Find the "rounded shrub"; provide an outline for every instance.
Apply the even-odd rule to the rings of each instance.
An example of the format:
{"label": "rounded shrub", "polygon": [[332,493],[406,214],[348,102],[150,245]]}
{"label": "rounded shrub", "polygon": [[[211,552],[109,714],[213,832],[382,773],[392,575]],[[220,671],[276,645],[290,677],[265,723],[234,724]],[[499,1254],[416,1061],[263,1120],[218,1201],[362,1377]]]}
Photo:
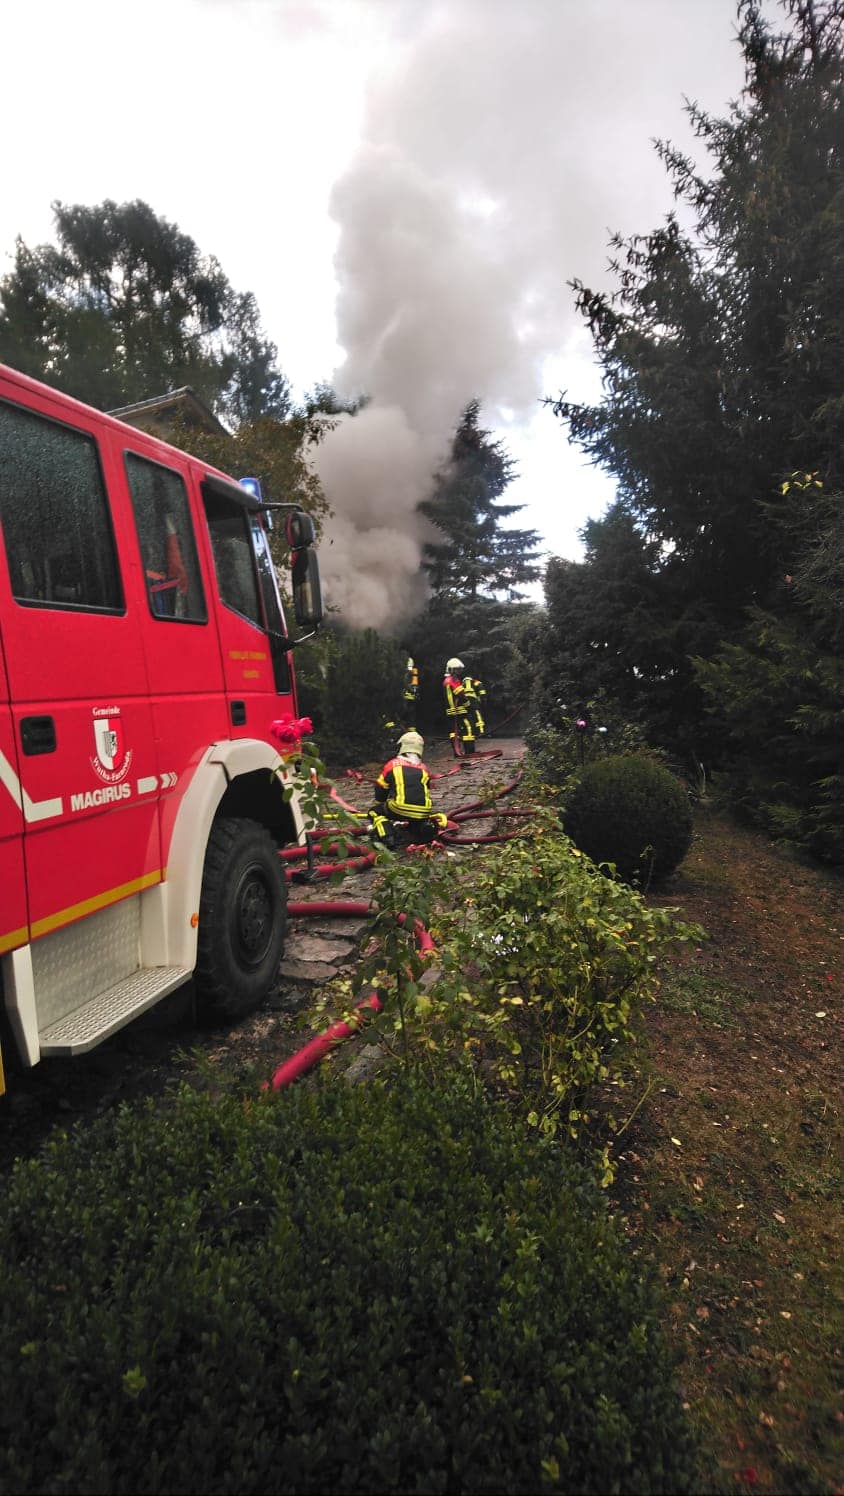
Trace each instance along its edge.
{"label": "rounded shrub", "polygon": [[612,863],[624,881],[638,880],[643,886],[665,877],[677,867],[690,847],[693,817],[687,793],[671,772],[655,761],[642,755],[615,755],[589,765],[569,796],[564,814],[564,828],[576,845],[596,863]]}
{"label": "rounded shrub", "polygon": [[390,1085],[318,1085],[253,1100],[183,1091],[167,1110],[124,1108],[113,1118],[55,1143],[6,1182],[0,1212],[0,1250],[6,1271],[0,1306],[0,1355],[7,1372],[0,1414],[0,1491],[25,1493],[285,1493],[680,1492],[695,1488],[695,1459],[660,1324],[660,1292],[633,1258],[595,1183],[554,1145],[516,1127],[460,1075],[438,1085],[393,1075]]}

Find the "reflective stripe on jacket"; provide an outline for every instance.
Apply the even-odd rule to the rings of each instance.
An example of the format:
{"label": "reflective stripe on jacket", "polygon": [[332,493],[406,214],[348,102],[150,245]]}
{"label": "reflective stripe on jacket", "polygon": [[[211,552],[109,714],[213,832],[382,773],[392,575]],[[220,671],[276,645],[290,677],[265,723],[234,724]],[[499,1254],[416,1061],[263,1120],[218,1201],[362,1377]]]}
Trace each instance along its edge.
{"label": "reflective stripe on jacket", "polygon": [[463,681],[458,677],[448,674],[444,677],[443,686],[445,696],[446,714],[450,716],[462,715],[466,712],[465,689]]}
{"label": "reflective stripe on jacket", "polygon": [[424,763],[413,763],[400,755],[385,764],[375,784],[375,800],[386,804],[388,811],[401,817],[422,819],[427,817],[433,809],[429,788],[429,773]]}

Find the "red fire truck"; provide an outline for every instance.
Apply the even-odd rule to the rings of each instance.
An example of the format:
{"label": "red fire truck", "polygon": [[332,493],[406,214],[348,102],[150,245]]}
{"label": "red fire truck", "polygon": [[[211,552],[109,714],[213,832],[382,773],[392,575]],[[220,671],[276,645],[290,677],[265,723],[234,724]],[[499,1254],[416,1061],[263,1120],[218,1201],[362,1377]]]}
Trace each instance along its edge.
{"label": "red fire truck", "polygon": [[[291,649],[268,543],[266,507],[245,487],[192,456],[0,365],[0,989],[5,1037],[25,1064],[87,1051],[192,977],[199,1003],[220,1016],[237,1016],[262,999],[276,978],[285,936],[286,888],[278,847],[304,839],[302,810],[268,731],[273,720],[298,715]],[[300,628],[315,629],[323,616],[312,520],[303,510],[286,505],[295,616]]]}

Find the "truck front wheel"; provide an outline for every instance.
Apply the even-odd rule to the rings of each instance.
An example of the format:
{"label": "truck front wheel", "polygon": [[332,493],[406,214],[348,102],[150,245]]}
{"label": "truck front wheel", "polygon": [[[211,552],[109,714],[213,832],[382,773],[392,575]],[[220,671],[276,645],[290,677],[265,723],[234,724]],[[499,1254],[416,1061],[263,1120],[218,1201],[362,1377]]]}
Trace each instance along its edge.
{"label": "truck front wheel", "polygon": [[235,1019],[245,1015],[268,995],[276,978],[284,950],[287,894],[284,870],[269,831],[251,819],[220,819],[212,829],[205,857],[200,905],[195,985],[202,1011],[216,1018]]}

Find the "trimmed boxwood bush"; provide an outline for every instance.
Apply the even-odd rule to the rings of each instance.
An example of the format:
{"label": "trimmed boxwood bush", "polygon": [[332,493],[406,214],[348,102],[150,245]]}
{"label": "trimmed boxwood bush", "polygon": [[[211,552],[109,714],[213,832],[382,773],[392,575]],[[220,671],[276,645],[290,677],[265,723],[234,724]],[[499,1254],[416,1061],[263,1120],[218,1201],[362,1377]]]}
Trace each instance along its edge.
{"label": "trimmed boxwood bush", "polygon": [[682,860],[691,844],[692,814],[687,792],[671,772],[647,756],[617,755],[587,766],[568,799],[563,818],[567,835],[596,863],[613,863],[619,876],[626,881],[638,880],[643,886],[666,877]]}
{"label": "trimmed boxwood bush", "polygon": [[319,1086],[247,1101],[183,1092],[172,1112],[124,1108],[112,1119],[50,1145],[41,1158],[18,1167],[4,1194],[0,1240],[7,1269],[0,1312],[0,1342],[5,1388],[0,1408],[0,1490],[10,1493],[537,1492],[680,1492],[692,1485],[694,1458],[658,1324],[655,1289],[643,1281],[594,1184],[555,1145],[512,1128],[460,1075],[438,1088],[395,1074],[389,1086]]}

